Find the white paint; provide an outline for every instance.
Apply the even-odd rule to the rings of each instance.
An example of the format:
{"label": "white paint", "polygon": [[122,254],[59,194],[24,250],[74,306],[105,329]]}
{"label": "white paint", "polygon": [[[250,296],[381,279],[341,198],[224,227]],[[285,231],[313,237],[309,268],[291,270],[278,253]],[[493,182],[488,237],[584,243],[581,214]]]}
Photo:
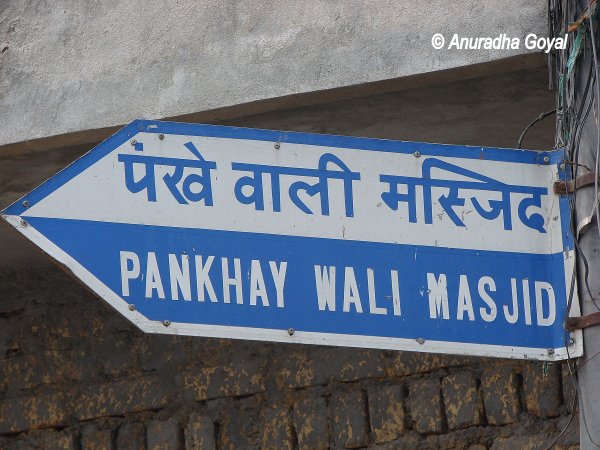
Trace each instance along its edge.
{"label": "white paint", "polygon": [[181,263],[176,255],[170,253],[168,258],[169,264],[169,270],[170,278],[171,296],[172,300],[179,300],[179,291],[181,290],[184,300],[191,301],[191,285],[190,278],[189,255],[181,255]]}
{"label": "white paint", "polygon": [[401,316],[401,306],[400,297],[399,282],[398,271],[394,270],[390,271],[392,290],[392,296],[393,314],[396,316]]}
{"label": "white paint", "polygon": [[432,273],[427,273],[427,284],[429,303],[430,318],[435,319],[441,316],[445,319],[449,319],[448,293],[447,288],[447,280],[445,274],[440,274],[438,278]]}
{"label": "white paint", "polygon": [[331,267],[315,265],[314,267],[316,287],[319,310],[335,311],[336,305],[335,293],[336,277],[336,270],[335,266],[331,266]]}
{"label": "white paint", "polygon": [[[172,173],[173,169],[166,166],[156,166],[157,203],[147,202],[145,192],[132,193],[127,190],[124,180],[124,165],[117,160],[119,154],[140,154],[127,142],[45,198],[29,208],[27,214],[34,217],[47,217],[234,231],[417,245],[431,245],[431,236],[435,235],[438,246],[442,247],[549,254],[562,251],[562,239],[550,239],[549,236],[561,236],[560,221],[550,220],[559,214],[559,205],[551,191],[542,198],[542,207],[529,210],[544,215],[547,233],[541,233],[522,224],[518,218],[518,203],[526,194],[511,194],[513,230],[503,230],[502,217],[492,220],[482,219],[473,209],[469,198],[475,196],[486,208],[488,200],[499,198],[499,194],[487,191],[461,190],[459,194],[466,199],[465,206],[454,208],[467,227],[454,226],[436,200],[448,190],[433,188],[433,224],[424,224],[422,193],[418,187],[417,223],[409,223],[406,203],[401,203],[398,211],[392,211],[379,197],[388,187],[378,179],[381,174],[421,177],[421,164],[429,157],[424,154],[418,159],[411,154],[345,149],[310,145],[282,143],[280,149],[274,149],[272,142],[237,139],[167,135],[160,141],[156,135],[140,132],[135,139],[144,144],[143,155],[189,159],[194,157],[183,144],[191,141],[206,160],[217,162],[217,168],[211,171],[214,206],[206,206],[202,203],[178,204],[162,181],[164,175]],[[236,162],[316,169],[323,153],[330,153],[341,159],[352,171],[361,173],[361,180],[353,183],[354,217],[346,217],[344,213],[342,181],[329,180],[331,213],[328,217],[320,214],[318,195],[305,200],[315,214],[305,214],[289,200],[288,190],[291,183],[300,180],[314,183],[314,177],[281,176],[281,212],[272,211],[269,177],[264,174],[265,211],[256,211],[253,205],[240,204],[234,194],[235,182],[249,172],[231,170],[231,163]],[[555,166],[524,164],[473,159],[443,157],[438,159],[476,172],[508,184],[550,187],[557,178]],[[466,179],[453,173],[434,170],[433,176],[456,181]],[[119,198],[119,208],[115,208],[113,198]],[[162,214],[155,214],[158,207]]]}
{"label": "white paint", "polygon": [[156,256],[154,252],[148,252],[147,258],[146,277],[146,281],[145,298],[153,298],[153,291],[156,290],[159,298],[165,299],[165,294],[160,273]]}
{"label": "white paint", "polygon": [[198,301],[205,302],[205,290],[208,295],[210,301],[214,303],[218,302],[218,300],[209,274],[214,258],[212,255],[208,256],[205,263],[203,263],[203,259],[201,255],[196,255],[195,257],[196,277],[197,283]]}
{"label": "white paint", "polygon": [[[554,290],[552,286],[549,283],[541,281],[536,281],[534,285],[535,289],[537,324],[541,326],[552,326],[556,318],[556,304]],[[548,299],[548,315],[544,317],[544,309],[543,305],[544,291]]]}
{"label": "white paint", "polygon": [[377,307],[375,287],[374,273],[373,269],[369,268],[367,270],[368,300],[369,298],[369,310],[370,314],[386,315],[388,310],[384,307]]}
{"label": "white paint", "polygon": [[285,304],[284,296],[284,292],[285,280],[287,268],[287,262],[281,262],[279,268],[277,267],[277,263],[273,261],[269,261],[269,265],[273,279],[276,291],[276,303],[278,308],[283,308]]}
{"label": "white paint", "polygon": [[532,324],[531,310],[530,297],[529,284],[529,280],[525,279],[522,282],[522,289],[524,310],[525,322],[528,326]]}
{"label": "white paint", "polygon": [[355,276],[354,269],[351,267],[346,267],[344,273],[344,286],[343,309],[344,312],[350,312],[350,305],[353,305],[356,312],[361,314],[363,310],[361,302],[360,294]]}
{"label": "white paint", "polygon": [[[138,277],[140,273],[140,266],[139,257],[135,253],[127,251],[121,251],[120,254],[121,279],[122,281],[122,295],[126,297],[130,295],[129,285],[129,281]],[[131,262],[131,269],[129,266]]]}
{"label": "white paint", "polygon": [[494,321],[497,315],[497,308],[495,302],[491,296],[488,291],[495,292],[496,290],[496,285],[494,279],[488,276],[484,276],[479,279],[478,284],[478,291],[479,295],[486,304],[488,308],[480,307],[480,314],[483,320],[489,322]]}
{"label": "white paint", "polygon": [[269,302],[268,297],[266,286],[262,272],[261,265],[259,260],[251,260],[250,279],[250,305],[256,306],[257,302],[257,298],[261,297],[262,305],[265,306],[269,306]]}
{"label": "white paint", "polygon": [[235,287],[236,304],[243,304],[242,286],[241,263],[239,258],[234,258],[234,277],[229,277],[229,265],[228,258],[221,258],[222,264],[223,289],[224,303],[231,303],[231,298],[230,287]]}
{"label": "white paint", "polygon": [[473,321],[475,320],[474,312],[472,303],[472,299],[468,282],[467,276],[463,274],[464,275],[460,275],[459,282],[458,301],[457,316],[457,320],[463,320],[464,314],[466,311],[468,316],[468,320]]}
{"label": "white paint", "polygon": [[512,313],[507,305],[503,305],[503,309],[505,317],[508,323],[514,324],[518,321],[519,313],[518,296],[517,281],[515,278],[511,278],[512,307]]}

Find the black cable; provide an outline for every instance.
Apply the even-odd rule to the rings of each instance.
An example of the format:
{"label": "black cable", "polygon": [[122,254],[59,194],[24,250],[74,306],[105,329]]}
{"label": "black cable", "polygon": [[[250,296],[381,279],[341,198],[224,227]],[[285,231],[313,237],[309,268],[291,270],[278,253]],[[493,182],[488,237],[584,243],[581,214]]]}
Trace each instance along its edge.
{"label": "black cable", "polygon": [[572,410],[573,412],[570,416],[569,420],[565,426],[563,428],[560,433],[545,449],[545,450],[549,450],[556,445],[558,441],[562,438],[571,424],[574,418],[574,413],[577,400],[578,397],[577,392],[574,396],[573,401],[571,412]]}
{"label": "black cable", "polygon": [[551,115],[556,113],[557,111],[555,108],[554,110],[548,111],[544,113],[540,114],[540,116],[535,119],[524,129],[519,138],[517,143],[517,147],[516,148],[520,149],[521,147],[522,142],[526,134],[532,126],[536,124],[538,122]]}
{"label": "black cable", "polygon": [[[598,72],[591,69],[598,63],[594,57],[594,66],[590,66],[590,69],[579,107],[577,112],[573,111],[569,105],[557,102],[565,107],[564,118],[561,124],[563,136],[567,137],[566,149],[571,155],[573,178],[576,178],[579,170],[579,148],[584,126],[587,122],[589,113],[595,103],[599,100],[600,94],[598,88]],[[583,283],[588,294],[598,309],[589,285],[589,264],[579,245],[576,227],[577,221],[577,215],[575,209],[577,190],[572,195],[569,204],[571,211],[571,227],[573,231],[575,247],[580,258],[576,266],[579,266],[579,262],[584,265]],[[573,384],[580,397],[580,389],[576,369],[571,363],[572,359],[567,348],[568,359],[567,363]],[[573,100],[571,96],[567,97],[571,92],[572,87],[568,79],[563,82],[564,91],[560,93],[563,99]],[[580,415],[587,434],[592,443],[597,446],[590,433],[584,408],[582,406]],[[590,36],[594,39],[589,22],[584,24],[586,28],[585,33],[590,32]],[[595,83],[591,96],[587,96],[592,79]],[[582,116],[585,107],[585,112]]]}
{"label": "black cable", "polygon": [[[557,53],[556,70],[560,81],[557,91],[557,100],[556,137],[555,144],[557,148],[564,147],[570,163],[570,167],[565,164],[565,171],[570,171],[572,180],[577,177],[579,169],[579,144],[581,139],[583,127],[587,120],[593,101],[588,101],[588,93],[592,80],[596,78],[591,66],[587,78],[580,104],[576,111],[570,106],[575,103],[573,98],[576,94],[571,77],[566,78],[568,57],[566,52]],[[567,345],[566,344],[567,362],[571,380],[577,394],[574,398],[570,417],[567,424],[547,448],[552,448],[566,432],[573,420],[576,412],[575,407],[577,399],[580,395],[580,390],[576,367]],[[589,293],[588,277],[589,269],[585,255],[578,250],[577,217],[575,209],[576,195],[576,190],[569,199],[570,217],[570,223],[575,247],[581,257],[581,262],[586,268],[584,276],[584,282]],[[567,0],[563,0],[561,9],[554,16],[556,22],[563,21],[562,29],[566,31],[571,13],[570,11],[572,4]],[[571,280],[567,309],[567,316],[569,316],[573,301],[576,275],[578,271],[579,263],[576,259]],[[565,333],[565,345],[570,334]],[[587,424],[584,416],[584,421],[587,430]],[[559,28],[555,23],[554,29]]]}
{"label": "black cable", "polygon": [[[598,66],[596,43],[596,34],[594,31],[593,18],[594,14],[592,12],[590,0],[587,0],[589,15],[589,22],[591,39],[592,49],[593,63],[596,73],[596,81],[595,85],[596,89],[596,103],[597,107],[595,113],[597,141],[595,160],[596,164],[595,170],[597,174],[600,170],[600,124],[599,120],[600,110],[600,83],[597,82],[600,77],[600,74]],[[597,178],[595,178],[594,188],[595,202],[598,202],[598,193],[599,191]],[[596,206],[596,217],[599,227],[600,225],[600,212]]]}

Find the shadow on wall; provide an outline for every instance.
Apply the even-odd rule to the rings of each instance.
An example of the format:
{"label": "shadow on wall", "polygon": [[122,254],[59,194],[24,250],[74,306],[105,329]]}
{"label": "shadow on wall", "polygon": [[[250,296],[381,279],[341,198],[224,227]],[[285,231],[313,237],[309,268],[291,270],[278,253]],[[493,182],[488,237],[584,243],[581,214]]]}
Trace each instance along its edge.
{"label": "shadow on wall", "polygon": [[[80,448],[138,448],[185,448],[237,449],[242,448],[362,448],[390,442],[390,448],[463,448],[476,444],[493,449],[534,448],[553,439],[566,422],[574,391],[562,365],[374,350],[365,350],[155,335],[145,335],[57,268],[5,271],[0,276],[0,448]],[[577,425],[562,441],[569,445],[578,443]]]}

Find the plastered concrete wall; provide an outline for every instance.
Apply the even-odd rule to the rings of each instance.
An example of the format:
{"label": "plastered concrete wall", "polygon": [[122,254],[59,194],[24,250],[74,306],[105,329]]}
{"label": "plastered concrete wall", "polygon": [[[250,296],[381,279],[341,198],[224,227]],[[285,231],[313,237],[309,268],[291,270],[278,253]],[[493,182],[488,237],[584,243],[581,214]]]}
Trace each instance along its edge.
{"label": "plastered concrete wall", "polygon": [[[568,373],[562,365],[375,350],[350,349],[197,338],[145,335],[58,268],[49,264],[34,248],[4,226],[0,228],[0,340],[0,450],[43,449],[96,450],[271,449],[409,449],[532,450],[545,448],[568,422],[574,391]],[[526,124],[542,110],[552,109],[553,93],[546,90],[544,69],[481,79],[238,119],[235,124],[253,126],[480,145],[511,145]],[[0,187],[3,205],[31,184],[84,151],[81,147],[0,159]],[[528,147],[544,149],[552,142],[554,128],[551,121],[538,124],[527,138]],[[577,420],[555,448],[569,450],[578,449]]]}
{"label": "plastered concrete wall", "polygon": [[255,101],[398,78],[493,61],[529,52],[521,46],[520,50],[434,50],[430,44],[433,33],[443,33],[448,39],[454,32],[469,37],[506,35],[522,38],[529,32],[546,36],[546,2],[521,0],[401,1],[368,0],[299,2],[278,0],[248,1],[138,0],[72,1],[68,0],[2,0],[0,8],[0,146],[63,134],[123,125],[135,118],[159,118],[181,116]]}

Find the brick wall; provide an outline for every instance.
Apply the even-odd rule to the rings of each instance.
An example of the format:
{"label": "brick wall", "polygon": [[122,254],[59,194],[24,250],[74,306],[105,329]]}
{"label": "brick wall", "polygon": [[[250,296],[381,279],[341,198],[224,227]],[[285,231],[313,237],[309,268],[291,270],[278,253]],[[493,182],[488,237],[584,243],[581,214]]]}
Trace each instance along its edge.
{"label": "brick wall", "polygon": [[[561,365],[372,350],[350,349],[181,337],[144,335],[58,268],[1,272],[0,277],[0,449],[255,449],[335,449],[339,448],[515,450],[545,448],[568,421],[573,390],[568,374]],[[577,420],[556,448],[578,449]]]}

